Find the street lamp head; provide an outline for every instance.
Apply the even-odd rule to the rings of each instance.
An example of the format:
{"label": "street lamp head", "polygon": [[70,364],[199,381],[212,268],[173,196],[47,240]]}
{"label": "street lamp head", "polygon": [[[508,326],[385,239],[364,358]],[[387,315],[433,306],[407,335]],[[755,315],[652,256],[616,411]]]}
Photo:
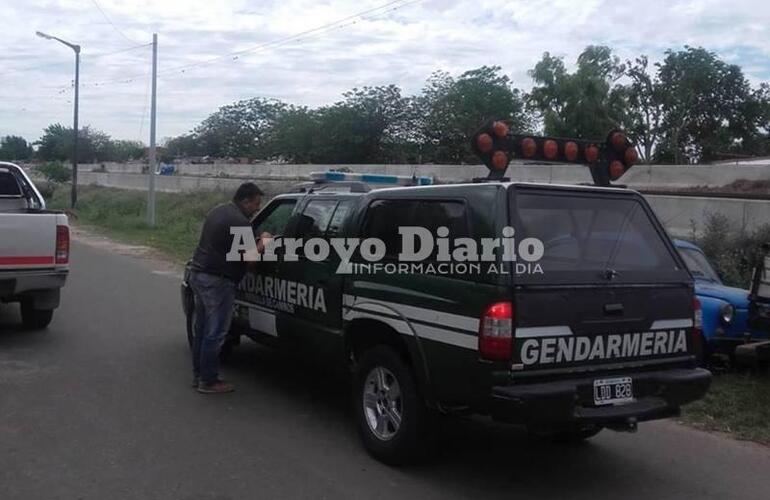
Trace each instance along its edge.
{"label": "street lamp head", "polygon": [[50,40],[54,39],[53,38],[52,36],[44,33],[40,31],[36,31],[36,35],[39,37]]}

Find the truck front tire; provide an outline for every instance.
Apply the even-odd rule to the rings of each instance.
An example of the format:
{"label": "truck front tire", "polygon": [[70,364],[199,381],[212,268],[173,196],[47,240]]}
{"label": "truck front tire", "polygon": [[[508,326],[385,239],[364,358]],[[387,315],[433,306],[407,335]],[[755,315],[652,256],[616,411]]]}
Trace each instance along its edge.
{"label": "truck front tire", "polygon": [[414,377],[408,364],[392,347],[380,345],[365,351],[357,366],[353,388],[353,398],[359,431],[366,450],[377,459],[387,464],[398,465],[417,461],[426,455],[434,433],[432,413],[426,406],[418,391]]}
{"label": "truck front tire", "polygon": [[25,329],[30,330],[38,330],[46,328],[51,322],[53,315],[53,309],[35,309],[32,301],[26,300],[21,302],[21,310],[22,322]]}

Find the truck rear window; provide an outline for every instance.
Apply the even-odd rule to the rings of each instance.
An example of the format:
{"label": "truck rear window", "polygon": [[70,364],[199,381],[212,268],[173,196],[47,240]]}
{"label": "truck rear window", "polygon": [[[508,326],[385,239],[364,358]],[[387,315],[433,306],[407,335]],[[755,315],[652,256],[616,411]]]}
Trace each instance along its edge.
{"label": "truck rear window", "polygon": [[22,193],[19,185],[15,177],[11,172],[0,170],[0,196],[14,196],[12,197],[20,196]]}
{"label": "truck rear window", "polygon": [[519,282],[571,283],[605,281],[630,282],[655,282],[686,279],[687,274],[672,253],[660,232],[639,200],[631,197],[598,196],[594,193],[516,190],[513,199],[513,215],[516,241],[521,241],[525,238],[536,238],[543,243],[544,253],[539,262],[543,273],[527,273],[517,276]]}

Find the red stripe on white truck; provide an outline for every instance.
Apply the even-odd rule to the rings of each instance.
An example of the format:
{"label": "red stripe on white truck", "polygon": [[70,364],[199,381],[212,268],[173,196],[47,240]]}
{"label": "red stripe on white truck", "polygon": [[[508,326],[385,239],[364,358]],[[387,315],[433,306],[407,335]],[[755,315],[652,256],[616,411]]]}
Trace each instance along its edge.
{"label": "red stripe on white truck", "polygon": [[53,256],[0,256],[0,266],[32,265],[44,265],[49,264],[53,265],[55,260]]}

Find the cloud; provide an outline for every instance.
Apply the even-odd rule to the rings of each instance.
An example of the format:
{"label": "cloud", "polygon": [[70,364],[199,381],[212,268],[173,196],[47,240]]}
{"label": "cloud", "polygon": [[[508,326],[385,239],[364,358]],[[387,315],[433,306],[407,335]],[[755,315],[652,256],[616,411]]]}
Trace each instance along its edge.
{"label": "cloud", "polygon": [[[547,50],[571,65],[587,44],[608,44],[624,59],[647,53],[653,61],[661,59],[665,50],[690,45],[706,47],[730,62],[741,65],[753,85],[770,78],[770,6],[761,0],[708,0],[677,2],[654,0],[634,2],[546,0],[431,0],[398,2],[404,7],[386,12],[377,11],[328,31],[287,43],[220,59],[211,64],[200,64],[218,56],[263,45],[387,3],[383,0],[290,0],[250,2],[246,0],[193,0],[135,1],[99,0],[100,5],[124,35],[140,43],[149,43],[153,32],[159,33],[158,137],[169,136],[188,131],[215,109],[238,99],[263,96],[311,106],[335,103],[344,91],[356,86],[396,83],[408,93],[416,93],[435,69],[457,73],[482,65],[498,65],[524,90],[532,84],[527,72]],[[3,7],[4,27],[3,77],[0,86],[0,135],[19,134],[34,140],[50,122],[71,123],[72,103],[73,53],[65,47],[33,36],[38,29],[82,45],[81,98],[80,122],[104,130],[115,137],[148,140],[148,97],[149,47],[103,56],[98,55],[126,49],[130,43],[117,33],[90,1],[6,0]],[[197,65],[172,71],[176,66]]]}

